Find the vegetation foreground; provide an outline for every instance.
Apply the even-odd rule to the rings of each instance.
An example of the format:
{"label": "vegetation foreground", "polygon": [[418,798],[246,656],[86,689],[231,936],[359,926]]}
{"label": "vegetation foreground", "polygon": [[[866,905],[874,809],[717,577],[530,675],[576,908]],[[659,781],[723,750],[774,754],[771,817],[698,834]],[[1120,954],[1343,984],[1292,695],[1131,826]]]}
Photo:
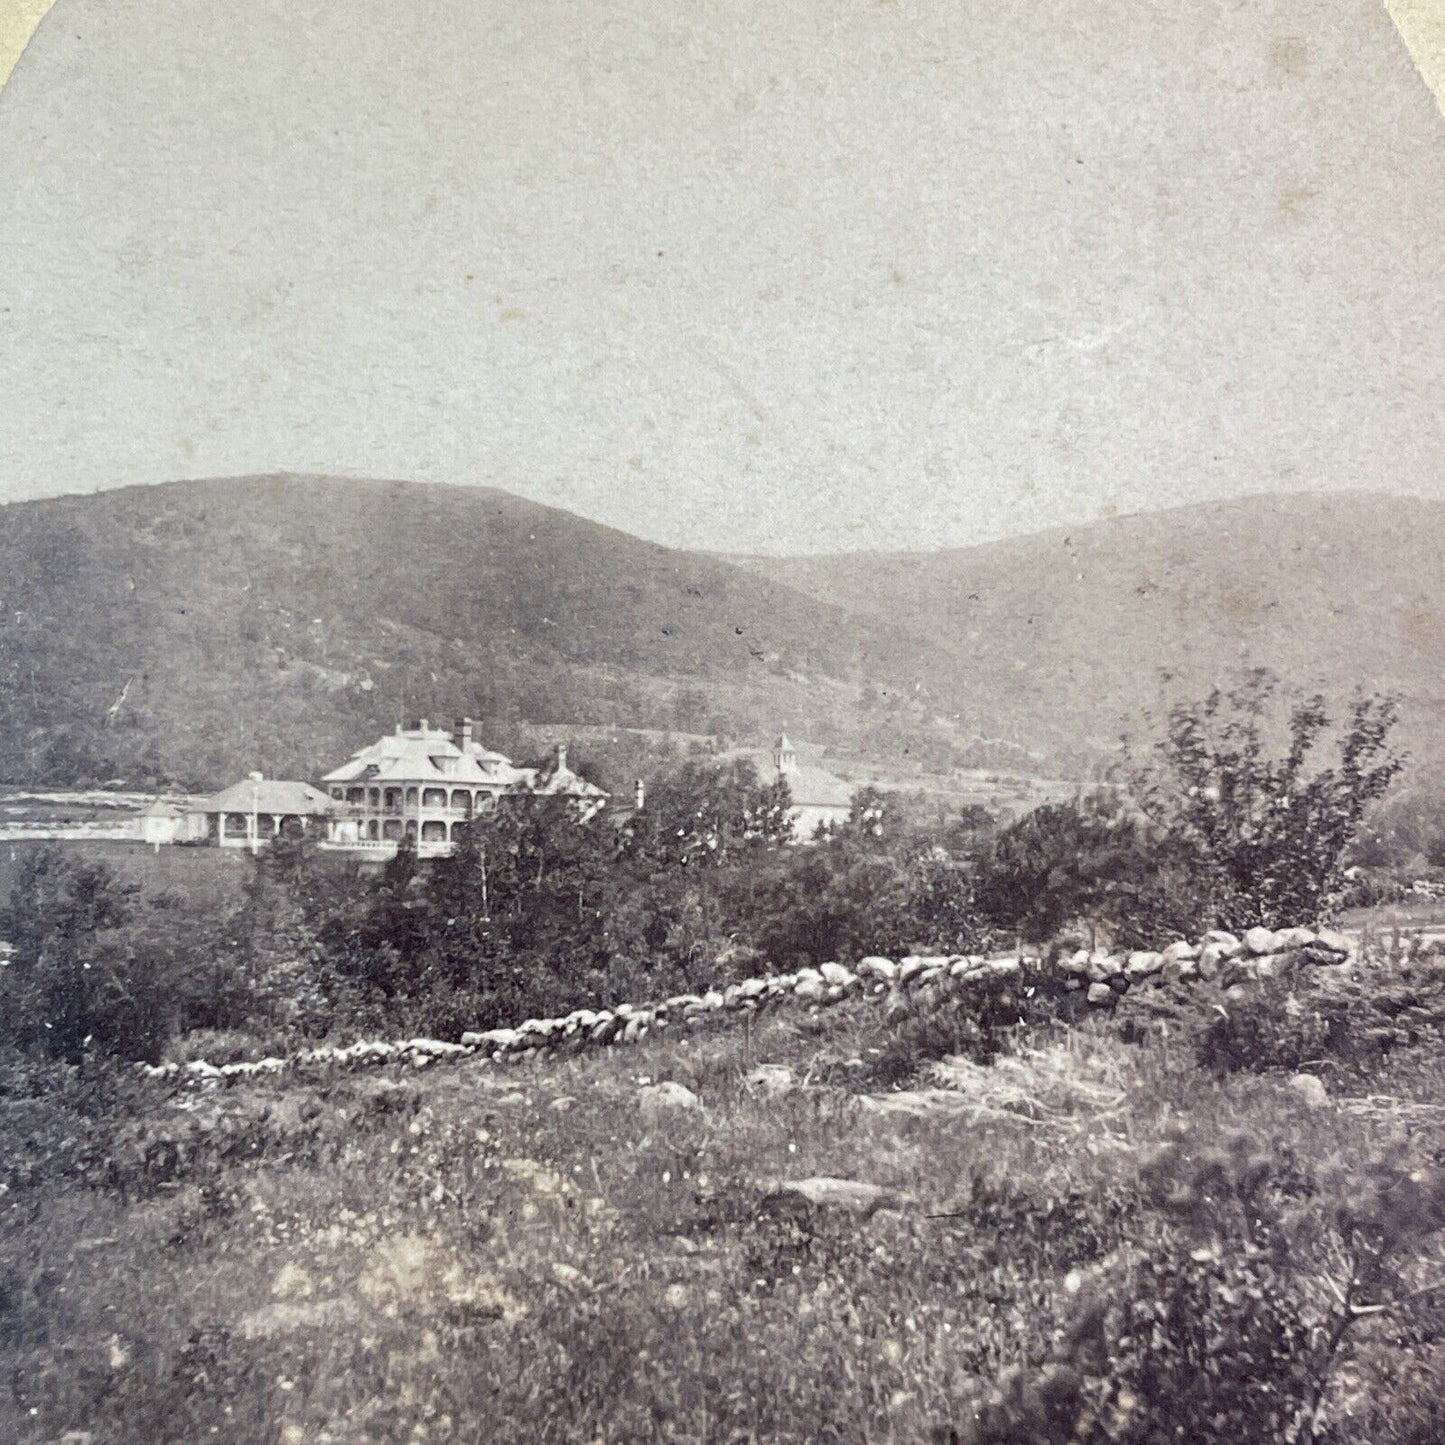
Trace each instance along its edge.
{"label": "vegetation foreground", "polygon": [[1386,1032],[1375,1018],[1320,1033],[1334,983],[1278,982],[1226,1049],[1208,997],[1188,1016],[1141,1012],[1012,1034],[989,1066],[944,1051],[979,1052],[935,1017],[892,1022],[864,1002],[564,1061],[325,1074],[196,1093],[164,1091],[125,1073],[57,1065],[69,1084],[6,1100],[0,1347],[10,1388],[0,1405],[0,1433],[24,1441],[1013,1441],[1294,1440],[1426,1442],[1445,1435],[1445,1273],[1435,1230],[1445,1217],[1436,1174],[1445,1079],[1433,1005],[1445,970],[1431,959],[1364,965],[1415,1000]]}
{"label": "vegetation foreground", "polygon": [[[326,871],[294,840],[275,844],[234,897],[141,893],[102,866],[43,849],[18,861],[0,928],[0,1438],[71,1445],[439,1441],[934,1442],[943,1445],[1147,1445],[1167,1441],[1425,1445],[1445,1438],[1445,963],[1425,939],[1401,940],[1256,958],[1244,982],[1199,961],[1190,987],[1131,986],[1126,975],[1060,986],[1053,962],[1159,945],[1206,928],[1273,928],[1336,916],[1363,875],[1350,853],[1400,765],[1387,749],[1391,705],[1357,701],[1328,762],[1324,703],[1307,699],[1272,729],[1267,686],[1174,712],[1154,760],[1113,792],[1017,819],[933,818],[863,793],[846,824],[803,850],[785,846],[787,796],[745,771],[681,767],[620,835],[523,802],[470,831],[455,855],[424,870],[403,854],[376,879]],[[321,1067],[310,1044],[459,1031],[882,953],[947,953],[1031,942],[1041,964],[988,971],[989,989],[772,1008],[568,1057]],[[250,1063],[236,1073],[143,1067],[197,1059]],[[264,1052],[291,1057],[284,1075],[251,1070]]]}

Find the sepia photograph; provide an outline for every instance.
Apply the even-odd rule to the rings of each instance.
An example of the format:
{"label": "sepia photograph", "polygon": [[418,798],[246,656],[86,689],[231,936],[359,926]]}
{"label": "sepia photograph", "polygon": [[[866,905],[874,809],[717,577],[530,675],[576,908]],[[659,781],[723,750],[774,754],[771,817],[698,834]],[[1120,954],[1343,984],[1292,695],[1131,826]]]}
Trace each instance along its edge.
{"label": "sepia photograph", "polygon": [[0,0],[0,1442],[76,1445],[1445,1445],[1445,0],[345,0]]}

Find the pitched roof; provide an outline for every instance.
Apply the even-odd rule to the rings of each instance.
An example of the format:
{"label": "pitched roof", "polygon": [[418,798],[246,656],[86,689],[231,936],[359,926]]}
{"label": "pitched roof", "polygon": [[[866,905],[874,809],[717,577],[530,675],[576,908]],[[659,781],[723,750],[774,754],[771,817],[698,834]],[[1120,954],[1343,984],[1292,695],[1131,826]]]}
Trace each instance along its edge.
{"label": "pitched roof", "polygon": [[325,775],[322,781],[328,784],[406,783],[492,787],[544,794],[604,799],[609,795],[567,767],[554,762],[539,769],[520,766],[474,739],[459,748],[451,734],[435,728],[401,729],[358,751],[347,763]]}
{"label": "pitched roof", "polygon": [[793,805],[801,807],[826,807],[847,808],[851,805],[854,789],[849,784],[823,769],[807,765],[799,765],[783,774],[788,784]]}
{"label": "pitched roof", "polygon": [[609,796],[604,790],[589,782],[567,766],[563,765],[542,770],[535,775],[531,790],[542,796],[554,796],[559,795],[604,799]]}
{"label": "pitched roof", "polygon": [[768,784],[781,775],[788,782],[793,805],[797,807],[822,807],[843,809],[850,808],[855,787],[823,768],[809,763],[796,763],[780,775],[772,753],[759,750],[744,750],[732,756],[741,756],[752,762],[761,781]]}
{"label": "pitched roof", "polygon": [[457,746],[451,735],[441,729],[401,729],[356,752],[350,760],[322,778],[327,783],[398,782],[485,785],[495,787],[528,786],[534,772],[514,766],[505,756],[473,742],[465,750]]}
{"label": "pitched roof", "polygon": [[186,810],[175,802],[162,798],[157,798],[144,808],[139,815],[144,818],[177,818],[182,816]]}
{"label": "pitched roof", "polygon": [[192,806],[190,811],[206,813],[227,812],[245,813],[254,812],[281,815],[314,815],[329,813],[333,806],[330,797],[306,782],[269,779],[245,779]]}

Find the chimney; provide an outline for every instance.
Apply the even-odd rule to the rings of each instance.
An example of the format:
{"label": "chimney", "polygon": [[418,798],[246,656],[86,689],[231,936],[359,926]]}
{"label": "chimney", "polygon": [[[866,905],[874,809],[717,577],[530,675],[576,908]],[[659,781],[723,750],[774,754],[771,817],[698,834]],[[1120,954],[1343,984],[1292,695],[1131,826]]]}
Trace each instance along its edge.
{"label": "chimney", "polygon": [[424,733],[429,730],[429,720],[425,718],[421,718],[418,723],[418,730]]}
{"label": "chimney", "polygon": [[248,780],[254,782],[259,782],[264,780],[264,775],[261,771],[257,770],[249,773]]}
{"label": "chimney", "polygon": [[639,812],[645,809],[645,788],[644,781],[640,778],[635,781],[634,796],[634,807]]}
{"label": "chimney", "polygon": [[555,771],[560,773],[566,770],[567,766],[567,746],[564,744],[557,744],[555,748]]}
{"label": "chimney", "polygon": [[473,720],[469,717],[460,717],[455,720],[453,739],[455,746],[464,753],[470,750],[474,736],[474,727]]}

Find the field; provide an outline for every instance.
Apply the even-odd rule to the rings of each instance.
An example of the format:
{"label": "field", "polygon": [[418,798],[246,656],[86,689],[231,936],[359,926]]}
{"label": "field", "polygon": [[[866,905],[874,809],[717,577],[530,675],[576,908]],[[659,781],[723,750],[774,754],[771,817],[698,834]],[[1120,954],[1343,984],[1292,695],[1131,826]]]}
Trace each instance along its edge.
{"label": "field", "polygon": [[[926,1019],[888,1019],[862,1001],[814,1014],[800,1009],[575,1059],[298,1075],[197,1094],[170,1094],[129,1074],[30,1098],[7,1080],[0,1264],[0,1438],[78,1442],[723,1441],[1347,1440],[1425,1444],[1442,1430],[1438,1235],[1399,1223],[1401,1274],[1361,1286],[1326,1376],[1320,1435],[1289,1434],[1282,1404],[1340,1309],[1331,1292],[1343,1282],[1337,1209],[1436,1161],[1445,1077],[1438,1036],[1426,1030],[1377,1058],[1344,1053],[1305,1065],[1323,1083],[1304,1090],[1292,1070],[1204,1070],[1185,1020],[1142,1014],[1033,1028],[990,1066],[930,1064],[942,1050]],[[1262,1220],[1289,1238],[1288,1258],[1264,1240]],[[1151,1407],[1186,1426],[1178,1436],[1149,1423]],[[1436,964],[1406,980],[1433,998]]]}

